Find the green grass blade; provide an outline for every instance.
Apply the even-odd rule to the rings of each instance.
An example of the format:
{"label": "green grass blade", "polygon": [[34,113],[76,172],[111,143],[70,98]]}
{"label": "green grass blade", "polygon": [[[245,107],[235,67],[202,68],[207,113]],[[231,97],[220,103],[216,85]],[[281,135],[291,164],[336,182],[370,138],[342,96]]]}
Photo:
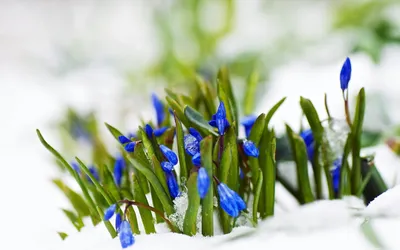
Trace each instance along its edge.
{"label": "green grass blade", "polygon": [[119,136],[123,135],[119,130],[107,123],[105,123],[105,124],[107,128],[116,140],[119,141],[118,138]]}
{"label": "green grass blade", "polygon": [[186,162],[185,152],[184,143],[184,134],[182,126],[182,124],[176,114],[176,112],[174,116],[176,128],[176,139],[178,152],[179,164],[180,170],[180,174],[181,180],[183,176],[186,180],[188,177],[188,170]]}
{"label": "green grass blade", "polygon": [[[232,123],[234,122],[238,123],[239,114],[236,99],[234,95],[233,90],[229,76],[229,73],[227,68],[224,67],[219,70],[217,78],[217,85],[218,95],[221,101],[225,101],[224,102],[226,106],[227,119]],[[238,129],[236,126],[236,134],[238,133]]]}
{"label": "green grass blade", "polygon": [[184,234],[192,236],[196,234],[197,217],[200,205],[200,198],[197,189],[197,177],[198,173],[196,172],[192,172],[189,178],[187,183],[188,191],[188,207],[186,211],[184,221],[183,228],[183,232]]}
{"label": "green grass blade", "polygon": [[225,142],[230,144],[231,148],[231,165],[229,170],[228,179],[227,185],[233,190],[238,193],[239,185],[239,167],[238,148],[237,137],[235,131],[235,123],[233,123],[228,129],[225,135]]}
{"label": "green grass blade", "polygon": [[127,211],[127,217],[129,222],[130,222],[133,233],[138,234],[140,234],[140,232],[137,218],[136,213],[132,207],[129,207]]}
{"label": "green grass blade", "polygon": [[259,203],[261,192],[263,181],[263,175],[261,169],[258,169],[259,175],[258,173],[258,178],[257,182],[255,186],[254,193],[253,212],[253,220],[256,225],[258,222],[257,214],[258,214]]}
{"label": "green grass blade", "polygon": [[[264,132],[265,124],[265,114],[261,114],[256,120],[252,128],[248,139],[254,142],[255,145],[260,148],[260,143],[262,136]],[[249,166],[251,170],[252,175],[251,178],[254,188],[255,187],[257,183],[259,178],[258,173],[259,175],[259,158],[249,157]]]}
{"label": "green grass blade", "polygon": [[195,128],[199,130],[203,135],[204,136],[208,134],[212,134],[213,135],[218,136],[218,135],[215,130],[211,125],[209,125],[208,121],[205,120],[201,113],[200,113],[189,106],[186,106],[184,109],[184,113],[187,118],[192,124]]}
{"label": "green grass blade", "polygon": [[202,201],[202,232],[203,236],[213,236],[214,232],[213,227],[214,227],[213,216],[213,205],[214,201],[213,198],[214,197],[213,192],[214,192],[212,183],[213,177],[213,171],[212,152],[213,148],[212,147],[212,137],[208,136],[201,141],[201,156],[203,167],[206,169],[210,179],[210,185],[208,191],[206,195]]}
{"label": "green grass blade", "polygon": [[176,115],[186,128],[189,128],[190,126],[189,120],[185,116],[183,107],[175,100],[168,96],[167,95],[166,99],[168,103],[171,108],[175,113]]}
{"label": "green grass blade", "polygon": [[[139,212],[141,216],[143,225],[146,233],[147,234],[155,233],[156,231],[154,225],[154,220],[152,214],[150,213],[152,212],[147,209],[139,207]],[[132,176],[133,180],[133,188],[134,200],[141,203],[146,205],[147,206],[149,205],[146,197],[140,185],[139,181],[135,175]]]}
{"label": "green grass blade", "polygon": [[247,82],[244,99],[243,102],[243,106],[244,114],[247,115],[251,115],[254,109],[255,103],[255,98],[256,94],[257,86],[259,82],[259,75],[257,72],[253,71],[249,76]]}

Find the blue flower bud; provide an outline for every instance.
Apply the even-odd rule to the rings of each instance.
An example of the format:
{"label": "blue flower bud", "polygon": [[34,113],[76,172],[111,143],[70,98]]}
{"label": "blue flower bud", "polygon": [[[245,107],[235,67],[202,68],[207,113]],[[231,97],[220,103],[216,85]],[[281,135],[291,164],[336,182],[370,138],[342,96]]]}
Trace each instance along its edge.
{"label": "blue flower bud", "polygon": [[[97,181],[100,181],[100,177],[98,172],[96,168],[94,166],[90,166],[89,169],[90,172]],[[87,176],[87,180],[92,184],[93,184],[92,180],[88,177],[90,176]]]}
{"label": "blue flower bud", "polygon": [[339,158],[335,160],[333,164],[334,166],[334,167],[331,171],[332,180],[334,192],[337,193],[339,191],[340,179],[341,166],[342,160],[343,159]]}
{"label": "blue flower bud", "polygon": [[348,87],[349,82],[351,78],[351,73],[352,69],[351,66],[351,62],[349,58],[347,57],[342,67],[340,74],[340,84],[341,88],[343,91],[347,89]]}
{"label": "blue flower bud", "polygon": [[310,162],[311,161],[312,163],[314,156],[314,139],[311,128],[310,129],[304,130],[300,135],[302,138],[306,146],[308,158]]}
{"label": "blue flower bud", "polygon": [[251,129],[253,126],[257,118],[257,117],[253,115],[249,115],[249,116],[244,117],[241,123],[244,126],[245,130],[246,138],[249,137]]}
{"label": "blue flower bud", "polygon": [[174,175],[171,173],[167,173],[167,184],[171,197],[174,199],[178,196],[180,192],[179,191],[179,187]]}
{"label": "blue flower bud", "polygon": [[77,163],[75,162],[71,162],[70,164],[75,171],[79,174],[81,173],[80,169]]}
{"label": "blue flower bud", "polygon": [[227,119],[226,118],[226,112],[225,107],[223,102],[221,101],[216,114],[212,116],[212,118],[210,122],[208,123],[212,126],[217,128],[220,135],[224,135],[224,134],[226,130],[230,125]]}
{"label": "blue flower bud", "polygon": [[246,204],[242,198],[235,192],[232,190],[230,190],[236,204],[239,211],[239,212],[245,209],[246,209]]}
{"label": "blue flower bud", "polygon": [[191,127],[189,129],[189,134],[195,137],[196,139],[199,143],[201,142],[203,138],[199,132],[195,129]]}
{"label": "blue flower bud", "polygon": [[154,108],[156,112],[157,122],[158,127],[160,127],[163,122],[165,118],[164,106],[163,104],[157,96],[153,93],[152,96],[152,100]]}
{"label": "blue flower bud", "polygon": [[259,150],[253,142],[249,140],[245,140],[244,142],[243,140],[243,145],[244,153],[248,156],[258,158],[259,154]]}
{"label": "blue flower bud", "polygon": [[146,124],[145,127],[145,132],[149,139],[151,139],[153,135],[153,129],[150,124]]}
{"label": "blue flower bud", "polygon": [[192,158],[192,163],[196,166],[201,166],[201,155],[200,153],[196,153]]}
{"label": "blue flower bud", "polygon": [[154,135],[157,137],[159,137],[165,133],[165,131],[169,128],[167,127],[163,127],[159,129],[155,129],[154,131]]}
{"label": "blue flower bud", "polygon": [[189,134],[184,136],[184,144],[185,150],[190,156],[194,156],[196,153],[200,152],[200,148],[199,141],[193,136]]}
{"label": "blue flower bud", "polygon": [[232,195],[229,188],[223,183],[220,183],[217,188],[218,193],[219,195],[220,205],[223,210],[229,215],[232,217],[237,217],[239,214],[239,210],[236,203],[235,199]]}
{"label": "blue flower bud", "polygon": [[127,143],[124,147],[127,152],[132,153],[133,153],[136,145],[136,142],[131,142]]}
{"label": "blue flower bud", "polygon": [[178,159],[176,154],[170,149],[164,145],[160,145],[160,149],[166,159],[174,165],[176,165],[178,163]]}
{"label": "blue flower bud", "polygon": [[132,141],[131,140],[125,136],[123,135],[122,135],[118,137],[118,141],[122,144],[128,143]]}
{"label": "blue flower bud", "polygon": [[111,219],[111,218],[114,214],[116,210],[117,205],[116,204],[112,204],[109,208],[107,208],[104,214],[104,221],[107,221]]}
{"label": "blue flower bud", "polygon": [[117,186],[121,186],[122,181],[123,171],[125,168],[125,161],[123,157],[122,156],[118,156],[115,161],[114,168],[114,179]]}
{"label": "blue flower bud", "polygon": [[210,184],[210,179],[208,175],[207,170],[203,167],[201,167],[198,172],[197,181],[197,187],[200,198],[203,199],[206,195],[208,191]]}
{"label": "blue flower bud", "polygon": [[122,248],[124,249],[133,245],[135,241],[134,238],[131,228],[131,227],[128,221],[125,220],[121,222],[119,233],[119,237]]}
{"label": "blue flower bud", "polygon": [[169,173],[173,170],[174,166],[173,164],[168,161],[163,161],[162,163],[161,161],[161,166],[164,172]]}
{"label": "blue flower bud", "polygon": [[122,220],[120,213],[118,213],[116,214],[115,223],[116,231],[119,232]]}

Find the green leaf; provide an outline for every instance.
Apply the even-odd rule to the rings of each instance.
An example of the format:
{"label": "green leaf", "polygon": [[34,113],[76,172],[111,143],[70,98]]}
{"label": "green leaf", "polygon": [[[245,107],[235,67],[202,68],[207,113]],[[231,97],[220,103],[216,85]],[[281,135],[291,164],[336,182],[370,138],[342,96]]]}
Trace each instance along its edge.
{"label": "green leaf", "polygon": [[340,173],[339,194],[339,198],[340,198],[347,195],[351,195],[351,188],[350,183],[351,185],[351,180],[349,179],[350,175],[350,170],[348,160],[347,160],[352,148],[352,137],[351,133],[349,133],[345,144],[342,159]]}
{"label": "green leaf", "polygon": [[119,141],[118,138],[119,136],[123,135],[119,130],[107,123],[105,123],[105,124],[107,128],[116,140]]}
{"label": "green leaf", "polygon": [[64,232],[57,232],[59,236],[60,236],[62,240],[65,240],[68,236],[68,234]]}
{"label": "green leaf", "polygon": [[197,189],[197,177],[198,173],[196,172],[192,172],[189,178],[187,183],[188,191],[188,207],[186,211],[183,226],[183,232],[184,234],[192,236],[196,234],[196,227],[197,223],[196,223],[198,212],[200,205],[200,198]]}
{"label": "green leaf", "polygon": [[[135,148],[135,150],[133,154],[133,157],[143,164],[143,166],[147,167],[147,168],[151,169],[151,165],[144,151],[144,147],[142,143],[138,143]],[[150,191],[149,187],[148,182],[144,175],[140,172],[135,169],[135,174],[137,175],[137,179],[138,177],[142,189],[145,194],[149,193]]]}
{"label": "green leaf", "polygon": [[274,131],[270,131],[267,135],[268,146],[266,151],[259,153],[265,154],[266,164],[260,164],[260,166],[266,167],[261,169],[263,173],[263,190],[262,195],[264,195],[265,209],[265,213],[260,216],[264,218],[274,215],[275,195],[276,170],[275,159],[276,144]]}
{"label": "green leaf", "polygon": [[267,114],[265,120],[265,126],[268,127],[270,121],[275,113],[283,103],[286,99],[286,97],[283,98],[274,105]]}
{"label": "green leaf", "polygon": [[376,233],[371,224],[371,220],[367,219],[361,224],[361,231],[367,240],[373,245],[375,249],[387,249],[386,247],[379,238]]}
{"label": "green leaf", "polygon": [[359,93],[357,99],[357,103],[353,123],[351,130],[352,138],[352,170],[351,174],[352,194],[355,195],[360,188],[361,182],[361,160],[360,156],[361,144],[361,139],[362,129],[365,111],[365,91],[363,87]]}
{"label": "green leaf", "polygon": [[[138,207],[146,234],[148,234],[155,233],[154,220],[152,215],[151,212],[147,209],[140,207]],[[146,197],[141,187],[138,179],[137,179],[136,175],[133,175],[133,186],[134,200],[141,203],[145,204],[147,206],[149,205]]]}
{"label": "green leaf", "polygon": [[127,217],[129,222],[130,222],[132,229],[133,233],[138,234],[140,234],[139,225],[138,227],[138,222],[137,218],[136,213],[133,208],[134,207],[129,207],[127,211]]}
{"label": "green leaf", "polygon": [[[219,70],[217,78],[217,85],[218,95],[221,101],[224,101],[226,108],[227,118],[230,122],[231,123],[236,122],[237,124],[239,115],[237,104],[234,95],[230,79],[229,80],[229,76],[228,69],[224,67]],[[236,129],[236,135],[238,132],[237,127]]]}
{"label": "green leaf", "polygon": [[81,218],[72,211],[65,209],[61,209],[68,218],[76,229],[79,231],[84,227],[84,224]]}
{"label": "green leaf", "polygon": [[287,135],[288,135],[292,150],[296,164],[297,168],[297,173],[298,185],[301,195],[303,203],[308,203],[314,201],[314,199],[309,179],[308,170],[308,166],[307,151],[304,142],[301,137],[294,133],[292,129],[286,124]]}
{"label": "green leaf", "polygon": [[363,180],[361,187],[358,193],[361,196],[363,193],[363,197],[366,204],[368,204],[377,197],[388,190],[388,188],[386,184],[375,165],[374,166],[373,158],[361,158],[361,172]]}
{"label": "green leaf", "polygon": [[175,119],[176,131],[176,138],[178,153],[179,162],[180,172],[180,177],[188,178],[188,170],[186,162],[185,154],[184,141],[184,134],[183,130],[182,125],[175,112],[174,119]]}
{"label": "green leaf", "polygon": [[253,220],[257,225],[258,221],[257,215],[258,211],[259,203],[261,192],[263,180],[263,175],[261,169],[258,169],[258,178],[257,182],[255,186],[254,193],[253,211]]}
{"label": "green leaf", "polygon": [[228,179],[227,184],[233,191],[237,192],[239,187],[239,165],[238,152],[238,148],[237,137],[235,131],[235,123],[233,123],[227,130],[225,135],[224,135],[226,142],[226,143],[230,144],[231,156],[231,165],[229,169]]}
{"label": "green leaf", "polygon": [[208,175],[210,179],[210,185],[208,191],[206,195],[202,201],[202,232],[203,236],[213,236],[214,232],[213,227],[214,227],[213,216],[213,206],[214,200],[212,180],[213,180],[213,171],[212,152],[213,148],[212,147],[212,137],[208,136],[201,141],[200,145],[202,163],[203,167],[207,170]]}
{"label": "green leaf", "polygon": [[[258,147],[259,147],[260,141],[264,132],[265,122],[265,114],[261,114],[256,120],[252,128],[249,136],[249,140],[250,140]],[[259,178],[258,176],[259,172],[259,159],[253,157],[249,157],[249,164],[251,171],[252,174],[251,179],[254,187],[255,187]]]}
{"label": "green leaf", "polygon": [[203,135],[212,134],[216,136],[218,136],[218,135],[215,131],[215,130],[204,118],[201,114],[189,106],[186,106],[184,110],[184,113],[188,120],[192,123],[194,127],[200,131]]}
{"label": "green leaf", "polygon": [[175,113],[175,114],[187,129],[188,127],[189,129],[190,125],[189,121],[185,116],[183,107],[177,102],[173,99],[171,97],[167,96],[166,99],[168,103],[171,108]]}
{"label": "green leaf", "polygon": [[[47,143],[43,137],[38,129],[36,131],[40,141],[45,147],[47,149],[59,160],[68,171],[75,179],[79,185],[88,204],[91,212],[92,221],[94,222],[99,221],[102,216],[103,218],[103,213],[101,209],[99,210],[90,195],[87,188],[81,179],[78,174],[56,150]],[[111,223],[108,221],[104,222],[104,223],[112,238],[115,238],[117,235],[115,230]]]}
{"label": "green leaf", "polygon": [[208,118],[211,118],[211,115],[215,113],[216,109],[213,96],[212,91],[210,87],[210,84],[205,81],[199,76],[197,76],[195,81],[197,85],[200,90],[201,95],[201,99],[204,103],[206,110],[209,116]]}
{"label": "green leaf", "polygon": [[243,106],[245,115],[251,115],[254,109],[255,103],[255,99],[257,88],[257,86],[259,82],[259,74],[255,71],[253,71],[249,76],[247,82],[244,99]]}
{"label": "green leaf", "polygon": [[174,213],[174,209],[172,205],[172,202],[169,196],[165,191],[162,185],[157,177],[154,172],[149,169],[141,164],[138,160],[135,159],[128,155],[128,159],[134,167],[144,175],[147,179],[152,187],[154,188],[155,192],[160,200],[167,215],[172,215],[170,214]]}
{"label": "green leaf", "polygon": [[[232,147],[229,142],[228,142],[222,154],[222,156],[219,169],[219,180],[223,183],[227,183],[229,171],[232,163]],[[232,225],[231,223],[232,219],[227,213],[222,210],[220,205],[219,212],[220,218],[223,231],[226,234],[231,232],[232,230]],[[218,147],[218,145],[215,146]]]}

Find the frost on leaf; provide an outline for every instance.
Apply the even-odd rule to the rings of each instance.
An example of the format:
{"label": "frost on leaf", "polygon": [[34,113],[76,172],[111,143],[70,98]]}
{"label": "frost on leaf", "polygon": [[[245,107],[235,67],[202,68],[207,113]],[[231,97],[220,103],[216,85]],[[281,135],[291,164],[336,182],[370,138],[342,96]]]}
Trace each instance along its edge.
{"label": "frost on leaf", "polygon": [[[174,204],[174,208],[176,212],[170,215],[169,218],[173,224],[174,223],[182,232],[183,230],[184,219],[185,217],[186,211],[188,207],[188,199],[187,190],[183,190],[180,195],[176,198],[175,198],[173,202]],[[201,208],[200,206],[198,213],[196,223],[196,230],[198,233],[201,229]]]}

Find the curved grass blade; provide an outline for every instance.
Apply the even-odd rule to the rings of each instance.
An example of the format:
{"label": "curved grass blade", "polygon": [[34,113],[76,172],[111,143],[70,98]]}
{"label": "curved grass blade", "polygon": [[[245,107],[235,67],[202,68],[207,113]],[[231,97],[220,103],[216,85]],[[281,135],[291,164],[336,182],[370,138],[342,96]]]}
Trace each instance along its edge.
{"label": "curved grass blade", "polygon": [[195,128],[202,132],[203,135],[211,134],[215,136],[219,136],[218,135],[215,130],[204,118],[201,114],[189,106],[185,106],[184,111],[184,113],[188,120],[193,124]]}
{"label": "curved grass blade", "polygon": [[83,216],[82,217],[91,215],[90,214],[90,210],[85,200],[77,193],[71,189],[60,180],[58,179],[51,180],[65,195],[69,200],[75,210],[78,212],[79,216]]}
{"label": "curved grass blade", "polygon": [[187,235],[192,236],[196,234],[196,227],[197,223],[196,223],[198,212],[200,205],[200,198],[197,189],[197,177],[198,173],[196,172],[192,172],[189,178],[187,183],[188,191],[188,207],[186,211],[183,226],[183,233]]}
{"label": "curved grass blade", "polygon": [[[206,195],[202,201],[202,232],[203,236],[213,236],[214,232],[213,227],[214,227],[213,216],[213,201],[214,203],[213,196],[214,198],[213,191],[213,187],[212,182],[210,182],[210,186]],[[208,136],[201,141],[201,157],[203,166],[207,171],[210,180],[214,179],[213,178],[213,171],[212,152],[213,148],[212,147],[212,137]]]}
{"label": "curved grass blade", "polygon": [[176,129],[176,138],[178,153],[179,162],[180,172],[180,177],[183,177],[188,178],[188,170],[186,162],[185,154],[184,141],[184,134],[182,126],[182,124],[176,114],[176,112],[174,112],[174,117]]}
{"label": "curved grass blade", "polygon": [[[227,117],[228,119],[231,123],[236,122],[237,124],[239,115],[236,99],[234,95],[233,90],[229,76],[228,68],[224,67],[219,70],[217,78],[217,85],[218,95],[222,101],[224,101],[228,108],[227,111]],[[222,92],[224,92],[226,96],[226,98],[224,97]],[[237,127],[236,129],[236,135],[238,132]],[[224,99],[226,99],[226,103],[225,101]]]}
{"label": "curved grass blade", "polygon": [[171,108],[175,113],[176,115],[186,128],[189,128],[190,126],[190,124],[184,113],[184,110],[182,106],[175,100],[168,96],[167,95],[166,99],[168,103]]}
{"label": "curved grass blade", "polygon": [[63,212],[67,217],[73,225],[77,230],[78,231],[80,231],[84,226],[84,224],[81,218],[72,211],[66,209],[62,209]]}
{"label": "curved grass blade", "polygon": [[118,141],[119,136],[123,135],[119,130],[107,123],[105,123],[105,124],[107,128],[116,140]]}
{"label": "curved grass blade", "polygon": [[[140,207],[138,207],[139,211],[146,234],[150,234],[156,232],[154,225],[154,220],[152,215],[150,211],[144,208]],[[134,200],[144,204],[148,206],[149,205],[146,197],[140,185],[139,181],[136,176],[137,175],[132,174],[133,182],[133,188]]]}
{"label": "curved grass blade", "polygon": [[259,74],[255,71],[253,71],[249,76],[247,82],[244,99],[243,102],[243,106],[244,114],[247,115],[251,115],[254,109],[255,103],[257,86],[259,82]]}
{"label": "curved grass blade", "polygon": [[238,148],[237,137],[235,131],[235,123],[233,123],[228,129],[225,135],[225,138],[226,142],[230,144],[231,148],[231,165],[229,170],[228,179],[227,183],[230,188],[236,192],[238,191],[239,187],[239,165],[238,152]]}
{"label": "curved grass blade", "polygon": [[[249,140],[253,141],[256,146],[259,147],[262,136],[264,132],[265,122],[265,114],[261,114],[256,120],[252,128],[249,136]],[[249,164],[251,171],[252,175],[251,179],[254,187],[255,187],[259,178],[258,173],[259,175],[259,158],[249,157]]]}
{"label": "curved grass blade", "polygon": [[253,211],[253,221],[256,225],[258,222],[258,218],[257,218],[259,203],[261,192],[263,181],[263,177],[261,169],[258,169],[258,179],[254,190],[254,194]]}

